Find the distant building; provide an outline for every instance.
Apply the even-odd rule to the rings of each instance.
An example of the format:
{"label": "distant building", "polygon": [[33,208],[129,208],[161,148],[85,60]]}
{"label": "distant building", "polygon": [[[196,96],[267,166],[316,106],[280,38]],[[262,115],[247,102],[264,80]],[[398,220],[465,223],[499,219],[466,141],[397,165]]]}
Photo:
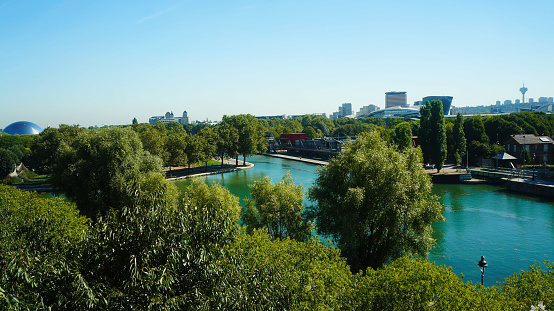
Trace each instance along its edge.
{"label": "distant building", "polygon": [[501,105],[501,101],[496,101],[496,105],[499,106]]}
{"label": "distant building", "polygon": [[380,109],[378,106],[371,104],[370,105],[364,106],[361,109],[360,107],[360,111],[356,113],[356,117],[363,116],[370,114],[372,112],[376,111]]}
{"label": "distant building", "polygon": [[502,143],[508,153],[513,156],[519,158],[520,155],[524,147],[528,151],[531,157],[533,163],[540,164],[548,162],[548,150],[554,147],[554,143],[550,137],[546,136],[536,136],[533,134],[514,134],[506,138]]}
{"label": "distant building", "polygon": [[554,97],[549,97],[548,99],[548,103],[554,103]]}
{"label": "distant building", "polygon": [[519,104],[522,102],[518,99],[516,99],[515,102],[515,104]]}
{"label": "distant building", "polygon": [[398,107],[407,107],[407,92],[397,92],[394,91],[390,92],[386,92],[385,95],[385,108]]}
{"label": "distant building", "polygon": [[541,106],[537,109],[534,111],[538,111],[548,113],[552,113],[554,104],[549,103],[549,104]]}
{"label": "distant building", "polygon": [[288,117],[285,115],[276,115],[272,116],[256,116],[256,119],[264,120],[275,119],[285,119]]}
{"label": "distant building", "polygon": [[7,134],[14,135],[33,135],[40,134],[43,130],[41,127],[36,124],[32,122],[26,121],[19,121],[13,123],[9,125],[1,131],[0,132]]}
{"label": "distant building", "polygon": [[433,100],[439,100],[442,102],[443,106],[443,111],[444,115],[449,115],[450,113],[450,109],[453,98],[452,96],[427,96],[423,98],[423,103],[426,103],[427,101],[431,102]]}
{"label": "distant building", "polygon": [[298,146],[300,141],[304,141],[308,139],[307,134],[308,133],[281,133],[280,138],[281,144],[293,146]]}
{"label": "distant building", "polygon": [[423,101],[415,101],[414,103],[414,107],[419,107],[423,105]]}
{"label": "distant building", "polygon": [[504,103],[504,105],[511,105],[512,103],[512,101],[510,100],[505,100]]}
{"label": "distant building", "polygon": [[339,115],[343,116],[348,116],[353,114],[352,109],[352,104],[350,103],[345,103],[340,107],[339,108]]}
{"label": "distant building", "polygon": [[420,118],[420,112],[418,108],[398,107],[390,107],[370,113],[367,117],[393,118]]}
{"label": "distant building", "polygon": [[164,123],[176,122],[181,124],[183,125],[190,124],[190,119],[189,119],[187,111],[184,111],[182,117],[175,117],[173,113],[174,112],[168,112],[163,116],[154,116],[149,119],[149,123],[153,125],[159,122]]}
{"label": "distant building", "polygon": [[546,97],[539,97],[538,103],[540,104],[544,104],[548,103],[548,98]]}
{"label": "distant building", "polygon": [[532,98],[528,98],[530,104],[534,103],[534,99]]}
{"label": "distant building", "polygon": [[334,119],[342,118],[353,115],[351,103],[345,103],[338,107],[338,112],[334,112],[331,117],[331,120],[336,120]]}

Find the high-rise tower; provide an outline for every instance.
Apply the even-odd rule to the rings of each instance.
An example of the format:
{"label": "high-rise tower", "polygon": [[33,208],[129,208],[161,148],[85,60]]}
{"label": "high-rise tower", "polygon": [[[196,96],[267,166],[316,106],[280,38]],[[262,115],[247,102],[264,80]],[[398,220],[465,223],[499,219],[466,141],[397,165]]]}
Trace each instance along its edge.
{"label": "high-rise tower", "polygon": [[523,96],[522,101],[522,103],[525,103],[525,93],[527,92],[528,88],[526,88],[524,84],[523,82],[523,86],[524,87],[520,88],[520,92],[521,92]]}

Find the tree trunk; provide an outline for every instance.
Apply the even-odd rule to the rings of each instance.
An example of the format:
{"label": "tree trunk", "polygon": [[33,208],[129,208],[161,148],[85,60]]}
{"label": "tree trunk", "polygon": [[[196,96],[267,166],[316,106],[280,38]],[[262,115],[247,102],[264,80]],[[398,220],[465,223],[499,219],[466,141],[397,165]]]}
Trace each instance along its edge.
{"label": "tree trunk", "polygon": [[236,161],[236,165],[234,166],[238,166],[238,160],[239,156],[237,154]]}
{"label": "tree trunk", "polygon": [[243,155],[243,166],[247,165],[245,164],[246,162],[246,155]]}

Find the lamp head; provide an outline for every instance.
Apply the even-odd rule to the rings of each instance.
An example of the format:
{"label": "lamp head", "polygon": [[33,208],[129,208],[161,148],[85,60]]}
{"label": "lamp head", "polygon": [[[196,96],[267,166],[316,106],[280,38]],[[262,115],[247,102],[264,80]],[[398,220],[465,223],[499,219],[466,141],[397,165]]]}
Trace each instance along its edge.
{"label": "lamp head", "polygon": [[487,262],[485,261],[485,257],[483,256],[481,256],[481,260],[478,263],[479,267],[484,268],[488,266]]}

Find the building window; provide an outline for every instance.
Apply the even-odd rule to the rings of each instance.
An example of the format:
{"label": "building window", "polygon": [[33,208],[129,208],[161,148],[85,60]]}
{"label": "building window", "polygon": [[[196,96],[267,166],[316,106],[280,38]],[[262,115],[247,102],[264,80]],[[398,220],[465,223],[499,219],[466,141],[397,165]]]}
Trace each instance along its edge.
{"label": "building window", "polygon": [[545,144],[544,147],[544,152],[546,153],[548,150],[548,145]]}

